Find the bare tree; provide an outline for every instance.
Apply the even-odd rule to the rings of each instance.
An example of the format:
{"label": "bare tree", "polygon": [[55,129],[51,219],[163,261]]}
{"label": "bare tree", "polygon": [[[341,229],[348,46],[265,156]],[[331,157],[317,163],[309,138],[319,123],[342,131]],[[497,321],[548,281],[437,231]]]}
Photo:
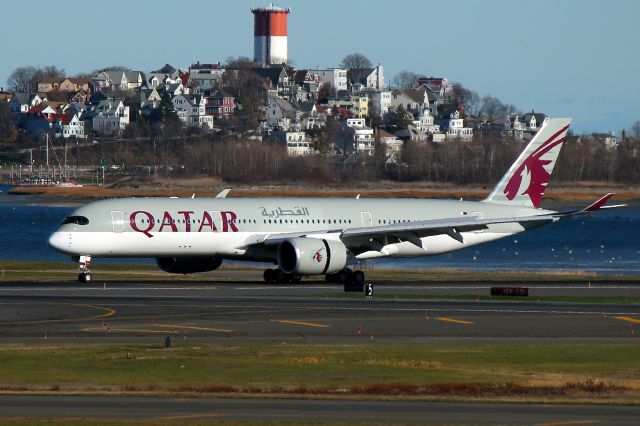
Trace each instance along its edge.
{"label": "bare tree", "polygon": [[255,67],[260,66],[260,64],[245,56],[241,56],[235,57],[230,56],[225,59],[225,65],[224,63],[225,68],[238,69],[247,69]]}
{"label": "bare tree", "polygon": [[10,109],[9,104],[5,102],[0,102],[0,147],[8,146],[14,142],[18,134],[15,126],[12,119],[12,115]]}
{"label": "bare tree", "polygon": [[392,82],[393,86],[400,89],[408,89],[415,88],[417,85],[418,79],[424,77],[424,75],[405,70],[401,70],[397,75],[393,77]]}
{"label": "bare tree", "polygon": [[8,88],[13,92],[26,93],[31,93],[37,91],[37,77],[38,69],[32,66],[18,67],[11,73],[7,81]]}
{"label": "bare tree", "polygon": [[38,69],[37,74],[37,79],[46,78],[64,78],[66,75],[66,71],[57,67],[56,65],[48,65]]}
{"label": "bare tree", "polygon": [[481,103],[479,95],[474,91],[468,89],[459,83],[452,83],[452,92],[450,96],[450,104],[455,106],[464,105],[465,109],[465,114],[472,116],[477,116],[480,111]]}
{"label": "bare tree", "polygon": [[359,69],[372,68],[373,64],[367,57],[360,53],[353,53],[345,56],[341,63],[341,67],[349,69]]}
{"label": "bare tree", "polygon": [[632,137],[637,140],[640,140],[640,120],[639,120],[632,124],[629,132]]}

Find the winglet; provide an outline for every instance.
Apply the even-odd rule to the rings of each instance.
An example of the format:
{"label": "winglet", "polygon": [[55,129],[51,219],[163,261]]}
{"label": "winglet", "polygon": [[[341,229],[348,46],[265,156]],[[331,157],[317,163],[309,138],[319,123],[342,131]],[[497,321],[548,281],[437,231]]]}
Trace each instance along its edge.
{"label": "winglet", "polygon": [[590,212],[598,210],[610,199],[616,194],[614,193],[608,193],[596,201],[585,208],[584,207],[583,211],[588,212]]}
{"label": "winglet", "polygon": [[215,198],[226,198],[228,194],[231,190],[232,189],[224,189],[219,193],[217,194]]}

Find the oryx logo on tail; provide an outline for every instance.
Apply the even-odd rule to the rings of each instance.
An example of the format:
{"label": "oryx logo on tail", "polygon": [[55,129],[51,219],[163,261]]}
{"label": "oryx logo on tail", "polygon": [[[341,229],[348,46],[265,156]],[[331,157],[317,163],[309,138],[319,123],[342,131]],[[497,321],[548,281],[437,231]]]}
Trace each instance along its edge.
{"label": "oryx logo on tail", "polygon": [[537,133],[485,201],[495,203],[519,205],[538,208],[540,204],[563,143],[566,139],[567,133],[571,120],[567,118],[554,118],[548,120]]}
{"label": "oryx logo on tail", "polygon": [[[551,170],[547,171],[546,167],[556,159],[544,159],[543,156],[557,146],[563,143],[566,139],[567,125],[548,139],[540,146],[521,164],[513,175],[509,180],[503,192],[509,200],[513,200],[518,194],[522,195],[527,194],[532,202],[533,206],[537,208],[540,204],[546,187],[551,177]],[[528,185],[522,183],[525,171],[528,175],[529,179]]]}

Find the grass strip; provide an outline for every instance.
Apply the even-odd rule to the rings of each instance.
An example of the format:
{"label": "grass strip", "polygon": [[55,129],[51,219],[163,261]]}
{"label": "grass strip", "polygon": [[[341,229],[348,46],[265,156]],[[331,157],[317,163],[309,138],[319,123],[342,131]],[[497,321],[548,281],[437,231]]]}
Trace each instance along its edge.
{"label": "grass strip", "polygon": [[528,399],[565,398],[605,401],[638,401],[640,396],[640,371],[637,367],[640,344],[544,344],[536,345],[514,344],[480,345],[454,344],[414,345],[372,345],[210,345],[164,348],[132,345],[68,345],[0,346],[0,363],[3,373],[0,379],[0,392],[50,392],[75,393],[199,395],[218,394],[299,396],[303,395],[447,397],[478,398],[483,397]]}
{"label": "grass strip", "polygon": [[[553,282],[586,284],[625,283],[636,283],[640,281],[640,276],[634,275],[612,276],[602,276],[582,271],[548,271],[542,272],[520,271],[483,271],[451,269],[397,269],[378,268],[366,271],[367,278],[374,281],[387,281],[401,283],[409,283],[418,281],[430,284],[466,285],[485,282],[498,283],[546,283]],[[221,268],[212,272],[186,275],[167,274],[153,264],[101,264],[99,259],[91,265],[95,278],[101,280],[123,280],[134,279],[142,281],[226,281],[239,279],[262,282],[263,267],[242,264],[226,264]],[[61,279],[74,280],[78,265],[70,262],[26,261],[0,260],[0,281],[57,280]],[[316,280],[301,282],[319,282]]]}

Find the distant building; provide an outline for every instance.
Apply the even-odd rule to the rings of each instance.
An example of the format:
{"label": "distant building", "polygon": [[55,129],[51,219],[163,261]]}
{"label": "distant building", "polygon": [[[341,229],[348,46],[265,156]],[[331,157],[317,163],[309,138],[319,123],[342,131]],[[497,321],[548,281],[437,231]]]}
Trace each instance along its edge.
{"label": "distant building", "polygon": [[272,137],[286,145],[288,156],[303,156],[312,155],[315,150],[313,141],[309,140],[305,132],[299,131],[276,131],[271,134]]}
{"label": "distant building", "polygon": [[324,69],[309,70],[310,73],[316,75],[326,83],[330,84],[332,88],[336,91],[343,90],[348,90],[347,79],[347,70],[342,68],[330,68]]}
{"label": "distant building", "polygon": [[381,90],[385,89],[383,65],[379,65],[374,68],[352,69],[347,70],[347,77],[349,86],[356,84],[360,84],[365,87]]}
{"label": "distant building", "polygon": [[219,62],[214,64],[202,64],[198,61],[196,64],[192,64],[188,71],[189,75],[189,81],[188,86],[192,88],[195,93],[203,93],[220,87],[225,70],[224,69]]}
{"label": "distant building", "polygon": [[205,98],[205,110],[206,114],[218,117],[227,117],[233,114],[236,108],[235,97],[229,93],[223,90],[218,90],[213,94]]}
{"label": "distant building", "polygon": [[360,153],[370,155],[374,152],[375,145],[374,130],[370,127],[366,126],[364,118],[349,118],[340,121],[338,135],[334,144],[337,151],[345,155],[350,155],[356,153]]}
{"label": "distant building", "polygon": [[91,113],[92,115],[92,123],[93,131],[99,134],[116,134],[124,130],[129,123],[129,107],[124,105],[123,101],[119,100],[103,100],[95,107]]}

